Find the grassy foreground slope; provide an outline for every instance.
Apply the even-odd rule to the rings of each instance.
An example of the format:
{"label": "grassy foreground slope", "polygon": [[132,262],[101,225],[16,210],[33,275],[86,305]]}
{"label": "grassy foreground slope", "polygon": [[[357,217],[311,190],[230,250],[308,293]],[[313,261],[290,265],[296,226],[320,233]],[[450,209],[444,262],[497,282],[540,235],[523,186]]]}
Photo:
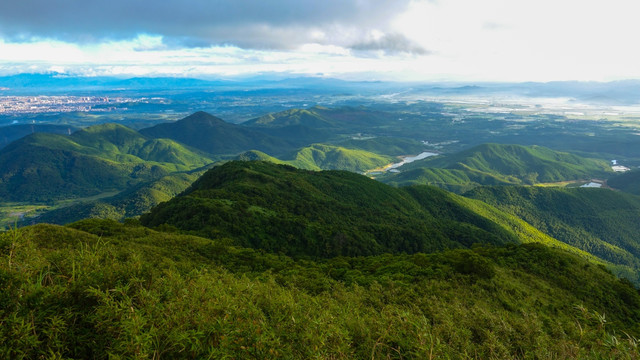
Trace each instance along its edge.
{"label": "grassy foreground slope", "polygon": [[541,231],[565,243],[593,254],[609,262],[627,268],[616,271],[637,282],[640,269],[640,242],[638,238],[640,231],[640,197],[606,189],[527,187],[511,187],[497,186],[495,187],[478,187],[464,195],[497,207],[505,212],[521,218]]}
{"label": "grassy foreground slope", "polygon": [[501,144],[485,144],[454,154],[424,159],[400,167],[401,173],[381,178],[386,182],[398,185],[415,184],[428,184],[440,186],[453,191],[462,192],[479,185],[522,184],[531,184],[562,181],[567,180],[590,179],[595,177],[606,176],[614,174],[606,161],[585,158],[575,155],[538,146],[505,145]]}
{"label": "grassy foreground slope", "polygon": [[171,359],[216,358],[352,359],[357,358],[522,358],[638,358],[637,339],[640,334],[640,297],[636,289],[597,266],[562,251],[535,244],[451,250],[436,254],[386,255],[367,257],[342,257],[316,262],[223,245],[221,241],[155,231],[132,224],[126,225],[104,220],[87,220],[67,226],[40,225],[0,234],[0,358],[166,358]]}

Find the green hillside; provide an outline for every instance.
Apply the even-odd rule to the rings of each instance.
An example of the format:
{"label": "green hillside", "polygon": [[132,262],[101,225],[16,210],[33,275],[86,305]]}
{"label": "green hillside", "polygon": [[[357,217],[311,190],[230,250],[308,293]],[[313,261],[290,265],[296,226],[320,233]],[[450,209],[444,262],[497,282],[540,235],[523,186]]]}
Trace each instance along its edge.
{"label": "green hillside", "polygon": [[[284,144],[293,148],[302,147],[306,146],[310,144],[331,141],[341,138],[336,132],[329,129],[324,129],[316,128],[304,125],[286,125],[288,126],[276,127],[257,127],[251,126],[250,129],[256,129],[270,137],[278,138]],[[248,126],[243,123],[242,126]]]}
{"label": "green hillside", "polygon": [[175,164],[175,170],[185,170],[200,167],[210,163],[210,159],[170,139],[148,139],[134,130],[117,124],[103,124],[86,128],[73,134],[70,138],[77,143],[85,147],[82,152],[99,156],[122,162],[143,160],[169,164]]}
{"label": "green hillside", "polygon": [[[288,166],[257,162],[230,162],[210,170],[180,196],[155,208],[152,212],[141,217],[141,221],[148,226],[167,224],[192,233],[216,239],[228,238],[234,244],[265,249],[272,252],[282,252],[296,256],[329,257],[341,255],[368,255],[386,252],[430,252],[447,248],[471,246],[471,242],[501,243],[518,241],[512,234],[462,209],[450,212],[450,216],[437,218],[414,199],[410,193],[347,171],[304,171]],[[474,219],[464,224],[460,224],[459,213]]]}
{"label": "green hillside", "polygon": [[424,159],[402,166],[399,174],[389,174],[381,178],[382,181],[398,185],[409,184],[430,184],[461,192],[480,185],[517,184],[531,184],[595,178],[596,177],[609,176],[613,173],[606,161],[586,158],[537,146],[504,145],[500,144],[485,144],[454,154],[446,155]]}
{"label": "green hillside", "polygon": [[335,169],[346,170],[356,172],[362,172],[389,164],[397,160],[390,156],[379,155],[374,153],[361,150],[354,150],[335,146],[320,144],[315,144],[299,150],[295,153],[293,159],[289,161],[290,164],[299,168],[312,170],[329,169]]}
{"label": "green hillside", "polygon": [[306,109],[293,109],[277,113],[273,113],[254,119],[245,122],[243,125],[257,128],[281,128],[291,126],[303,126],[315,129],[325,130],[329,129],[334,132],[347,131],[355,131],[357,132],[379,126],[388,125],[389,119],[397,119],[397,115],[380,111],[361,108],[349,107],[328,108],[320,106],[316,106]]}
{"label": "green hillside", "polygon": [[424,109],[429,116],[423,116],[407,112],[390,112],[364,108],[347,106],[331,108],[316,106],[305,109],[292,109],[276,113],[271,113],[245,122],[241,125],[254,129],[258,129],[272,135],[287,139],[303,139],[307,141],[300,144],[296,147],[306,146],[313,143],[323,143],[347,148],[367,151],[379,154],[397,156],[422,153],[426,146],[424,142],[426,136],[432,140],[443,137],[441,125],[434,128],[434,122],[441,120],[441,108],[431,106]]}
{"label": "green hillside", "polygon": [[35,133],[44,133],[65,134],[69,134],[79,129],[70,125],[39,124],[11,124],[13,125],[0,126],[0,148],[8,145],[12,142],[28,135]]}
{"label": "green hillside", "polygon": [[294,152],[279,159],[258,151],[250,151],[242,154],[235,158],[236,160],[253,161],[259,160],[266,161],[277,164],[288,164],[297,168],[311,170],[344,170],[354,172],[363,172],[389,164],[398,160],[390,156],[379,155],[368,151],[358,150],[324,144],[311,144],[313,145],[299,149]]}
{"label": "green hillside", "polygon": [[636,170],[623,173],[612,177],[607,180],[607,185],[611,187],[631,194],[640,195],[640,171]]}
{"label": "green hillside", "polygon": [[148,139],[133,130],[120,125],[106,124],[91,127],[78,131],[69,136],[39,133],[25,137],[0,150],[0,196],[5,201],[47,202],[54,200],[89,196],[108,191],[121,190],[133,185],[165,176],[172,172],[189,170],[201,167],[212,162],[209,158],[196,153],[177,143],[163,139]]}
{"label": "green hillside", "polygon": [[617,266],[618,272],[634,281],[639,281],[640,261],[640,242],[637,237],[640,232],[640,197],[604,189],[528,187],[498,187],[479,187],[464,195],[486,202],[520,218],[545,233],[572,246],[593,254]]}
{"label": "green hillside", "polygon": [[241,161],[267,161],[276,164],[286,164],[286,161],[281,160],[259,151],[255,150],[250,150],[239,155],[234,159]]}
{"label": "green hillside", "polygon": [[247,126],[264,127],[282,127],[300,125],[315,128],[333,128],[337,126],[333,120],[326,118],[326,114],[330,112],[331,110],[327,108],[318,106],[308,109],[293,109],[277,113],[271,113],[242,123]]}
{"label": "green hillside", "polygon": [[295,256],[307,256],[318,258],[344,255],[357,256],[378,254],[386,252],[431,252],[449,248],[468,247],[477,242],[495,244],[530,242],[541,242],[551,246],[562,247],[594,262],[605,263],[585,252],[569,246],[540,232],[515,216],[506,214],[486,204],[431,187],[394,188],[357,174],[343,171],[307,171],[265,162],[230,162],[210,170],[181,195],[160,205],[141,217],[142,223],[150,227],[164,226],[246,247],[261,248],[271,252],[281,252]]}
{"label": "green hillside", "polygon": [[414,169],[401,171],[400,173],[387,173],[376,177],[379,181],[396,186],[421,185],[429,185],[436,186],[457,193],[463,193],[478,186],[485,185],[494,185],[498,184],[505,185],[514,185],[519,183],[516,179],[495,174],[489,174],[480,172],[452,169],[430,168],[425,167]]}
{"label": "green hillside", "polygon": [[223,120],[204,112],[197,112],[176,122],[159,124],[149,128],[141,129],[140,133],[151,138],[168,138],[186,144],[212,155],[235,154],[251,150],[257,150],[277,155],[293,149],[294,145],[286,139],[275,137],[255,129],[244,126],[228,123]]}
{"label": "green hillside", "polygon": [[564,252],[535,244],[451,250],[435,254],[385,255],[366,257],[342,257],[321,261],[295,260],[286,256],[228,246],[224,242],[177,234],[157,232],[131,223],[124,225],[111,221],[86,220],[67,227],[40,225],[0,234],[0,356],[4,358],[160,358],[181,359],[204,358],[345,358],[502,358],[615,358],[632,359],[638,357],[637,339],[640,334],[640,297],[636,289],[601,268]]}
{"label": "green hillside", "polygon": [[203,174],[204,170],[191,172],[171,174],[150,182],[137,185],[114,196],[92,201],[79,203],[45,212],[34,219],[28,219],[29,223],[40,223],[65,224],[88,218],[92,218],[122,220],[141,215],[160,203],[169,200],[189,187],[197,178]]}
{"label": "green hillside", "polygon": [[336,145],[347,148],[362,150],[379,154],[382,154],[394,156],[400,156],[412,154],[418,154],[425,151],[426,147],[422,142],[410,139],[385,136],[384,137],[364,138],[354,138],[337,142]]}

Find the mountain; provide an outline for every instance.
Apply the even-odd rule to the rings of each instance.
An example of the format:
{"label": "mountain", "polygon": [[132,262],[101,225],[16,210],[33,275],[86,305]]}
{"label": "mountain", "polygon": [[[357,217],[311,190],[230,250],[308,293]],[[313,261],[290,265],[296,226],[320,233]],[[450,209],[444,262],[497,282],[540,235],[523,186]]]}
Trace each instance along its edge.
{"label": "mountain", "polygon": [[268,114],[261,117],[249,120],[243,123],[244,126],[256,128],[283,128],[293,126],[303,126],[319,130],[330,130],[334,133],[347,132],[359,132],[378,127],[388,125],[389,121],[397,120],[398,115],[381,111],[351,107],[328,108],[320,106],[316,106],[306,109],[293,109],[277,113]]}
{"label": "mountain", "polygon": [[204,166],[212,162],[209,158],[196,153],[171,140],[163,139],[148,139],[131,129],[115,124],[102,124],[83,129],[68,136],[53,134],[36,133],[15,141],[0,151],[0,195],[7,201],[22,201],[41,202],[94,195],[106,191],[122,190],[135,184],[160,178],[172,172],[189,170]]}
{"label": "mountain", "polygon": [[[0,354],[6,358],[36,358],[50,356],[61,358],[164,357],[174,359],[205,358],[464,358],[472,354],[478,358],[635,358],[640,327],[640,294],[630,283],[577,256],[538,244],[488,246],[449,250],[433,254],[408,254],[344,257],[316,261],[225,245],[226,239],[214,240],[139,227],[134,221],[85,220],[66,227],[42,224],[0,234]],[[317,231],[331,232],[330,223],[318,224]],[[237,231],[241,231],[245,218],[238,218]],[[320,174],[334,180],[341,174]],[[256,187],[269,187],[269,183],[256,183]]]}
{"label": "mountain", "polygon": [[299,125],[315,128],[334,128],[338,125],[323,116],[330,110],[326,108],[317,106],[309,109],[293,109],[282,112],[269,114],[253,119],[247,121],[243,123],[245,126],[262,127],[283,127]]}
{"label": "mountain", "polygon": [[289,141],[269,135],[263,132],[243,126],[229,123],[205,112],[197,112],[185,118],[172,123],[163,123],[149,128],[141,129],[140,133],[150,138],[168,138],[186,144],[212,155],[224,155],[236,154],[250,150],[257,150],[273,154],[280,154],[286,151],[290,151],[294,146]]}
{"label": "mountain", "polygon": [[336,169],[356,172],[362,172],[387,165],[395,161],[393,157],[381,155],[361,150],[354,150],[341,147],[322,144],[314,144],[310,146],[300,149],[293,154],[293,159],[288,162],[292,165],[302,169],[319,170]]}
{"label": "mountain", "polygon": [[577,188],[527,187],[515,186],[511,187],[498,186],[494,187],[478,187],[464,195],[479,200],[521,218],[538,229],[556,239],[595,255],[617,266],[612,269],[636,282],[640,281],[640,243],[637,236],[640,231],[640,225],[637,220],[640,216],[640,197],[606,189]]}
{"label": "mountain", "polygon": [[607,180],[607,185],[611,187],[631,194],[640,195],[640,171],[636,170],[634,171],[629,171],[612,177]]}
{"label": "mountain", "polygon": [[[305,125],[287,125],[289,126],[275,127],[246,127],[252,129],[257,129],[262,133],[274,138],[282,139],[285,143],[289,144],[293,147],[303,147],[315,143],[333,141],[338,138],[337,134],[330,130],[312,127]],[[246,126],[244,122],[241,126]]]}
{"label": "mountain", "polygon": [[428,158],[405,165],[399,168],[402,173],[389,175],[381,178],[382,181],[394,184],[431,184],[444,187],[453,191],[463,192],[478,185],[521,184],[531,184],[595,178],[609,176],[614,173],[606,161],[581,157],[570,153],[556,151],[538,146],[530,146],[495,144],[484,144],[454,154]]}
{"label": "mountain", "polygon": [[234,160],[245,161],[265,161],[270,162],[276,164],[286,164],[287,162],[271,156],[262,152],[255,150],[251,150],[241,154],[237,156]]}
{"label": "mountain", "polygon": [[174,91],[182,89],[205,89],[222,85],[229,86],[238,84],[232,81],[225,82],[173,77],[141,77],[124,79],[119,77],[97,76],[75,76],[54,72],[42,74],[22,74],[0,77],[0,84],[8,88],[14,93],[28,93],[32,95],[34,90],[43,91],[50,93],[65,93],[80,91],[111,91],[115,89],[138,90],[136,91],[146,90],[165,91],[169,89]]}
{"label": "mountain", "polygon": [[[403,251],[412,252],[427,251],[471,245],[467,241],[482,239],[488,243],[516,242],[515,237],[495,225],[462,209],[447,217],[437,218],[417,202],[408,191],[391,187],[359,175],[344,171],[306,171],[283,165],[255,161],[251,162],[230,162],[211,169],[182,194],[168,202],[159,205],[148,214],[142,215],[141,220],[147,227],[167,224],[193,233],[217,239],[230,238],[235,244],[295,255],[321,257],[344,255],[367,255]],[[471,217],[470,224],[461,224],[455,219],[463,215]]]}
{"label": "mountain", "polygon": [[334,143],[337,145],[345,148],[362,150],[379,154],[394,156],[400,156],[412,154],[419,154],[426,150],[426,146],[422,142],[410,139],[385,136],[381,136],[379,137],[363,137],[359,138],[355,137]]}
{"label": "mountain", "polygon": [[42,124],[14,124],[0,127],[0,148],[5,146],[16,140],[28,135],[35,133],[69,134],[78,130],[79,129],[73,126]]}
{"label": "mountain", "polygon": [[509,215],[481,202],[456,195],[437,188],[423,186],[403,188],[395,188],[354,173],[343,171],[305,171],[288,166],[256,161],[249,162],[233,161],[209,170],[188,189],[175,198],[158,206],[140,218],[144,225],[152,227],[168,227],[246,247],[260,248],[272,252],[281,252],[294,256],[318,258],[340,256],[362,256],[391,252],[430,252],[450,248],[468,247],[475,243],[498,244],[528,242],[538,242],[564,248],[597,263],[605,262],[547,236],[516,217]]}
{"label": "mountain", "polygon": [[258,160],[267,161],[278,164],[288,164],[300,169],[315,170],[345,170],[355,172],[363,172],[389,164],[396,160],[393,157],[381,155],[361,150],[347,149],[347,148],[323,144],[313,144],[313,145],[299,149],[287,156],[282,157],[283,160],[275,158],[263,153],[256,151],[252,151],[246,152],[235,158],[238,160]]}
{"label": "mountain", "polygon": [[111,219],[121,221],[127,218],[133,218],[141,215],[162,202],[169,200],[189,187],[197,178],[203,174],[205,170],[197,170],[189,172],[173,173],[153,181],[139,184],[127,189],[116,195],[98,200],[86,201],[48,211],[34,218],[30,218],[25,222],[34,223],[66,224],[88,218]]}

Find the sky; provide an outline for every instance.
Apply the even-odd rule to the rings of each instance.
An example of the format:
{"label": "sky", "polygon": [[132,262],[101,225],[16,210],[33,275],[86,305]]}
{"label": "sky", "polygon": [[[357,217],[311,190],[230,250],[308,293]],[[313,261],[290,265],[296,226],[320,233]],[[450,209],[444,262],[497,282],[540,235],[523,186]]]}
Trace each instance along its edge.
{"label": "sky", "polygon": [[0,75],[55,72],[86,76],[171,76],[205,78],[316,76],[350,80],[417,81],[553,81],[558,80],[607,81],[640,78],[640,49],[635,38],[640,32],[640,21],[636,20],[639,6],[635,0],[270,0],[19,0],[0,2]]}

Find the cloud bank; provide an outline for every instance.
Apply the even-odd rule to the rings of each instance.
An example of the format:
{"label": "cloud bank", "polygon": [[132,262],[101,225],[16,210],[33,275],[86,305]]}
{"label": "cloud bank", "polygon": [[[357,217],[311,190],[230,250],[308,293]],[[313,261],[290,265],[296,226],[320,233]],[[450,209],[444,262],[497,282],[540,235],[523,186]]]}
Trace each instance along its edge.
{"label": "cloud bank", "polygon": [[200,47],[229,45],[247,49],[290,50],[310,43],[359,50],[379,50],[394,53],[401,52],[423,54],[427,51],[399,33],[393,33],[389,26],[390,20],[407,9],[411,0],[330,0],[318,1],[296,0],[116,0],[100,1],[68,0],[59,1],[42,0],[0,1],[0,35],[11,41],[23,41],[36,38],[52,39],[75,43],[87,43],[103,41],[129,39],[141,34],[162,35],[165,47]]}

